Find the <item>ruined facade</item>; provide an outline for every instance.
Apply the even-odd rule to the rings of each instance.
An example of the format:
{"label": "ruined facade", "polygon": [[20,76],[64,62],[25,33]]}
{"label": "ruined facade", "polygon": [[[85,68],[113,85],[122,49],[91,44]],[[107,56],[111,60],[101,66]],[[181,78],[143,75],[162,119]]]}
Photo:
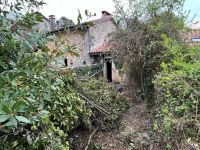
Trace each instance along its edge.
{"label": "ruined facade", "polygon": [[[109,46],[107,42],[108,40],[108,35],[117,29],[116,25],[113,19],[111,14],[105,11],[102,11],[102,17],[96,20],[89,21],[94,25],[89,26],[85,23],[81,24],[82,25],[78,28],[74,27],[76,26],[67,27],[70,31],[70,33],[66,32],[63,28],[57,28],[55,23],[52,23],[56,21],[55,20],[51,20],[52,16],[51,15],[50,21],[53,26],[51,29],[55,29],[48,34],[56,36],[58,34],[64,42],[66,37],[68,41],[68,43],[76,45],[79,56],[74,56],[66,52],[64,56],[56,58],[56,65],[60,67],[75,68],[79,67],[90,66],[97,63],[101,65],[102,67],[102,73],[107,80],[110,81],[119,81],[120,79],[119,73],[116,69],[111,57],[110,54]],[[50,50],[51,49],[55,48],[54,42],[51,43],[49,43]]]}

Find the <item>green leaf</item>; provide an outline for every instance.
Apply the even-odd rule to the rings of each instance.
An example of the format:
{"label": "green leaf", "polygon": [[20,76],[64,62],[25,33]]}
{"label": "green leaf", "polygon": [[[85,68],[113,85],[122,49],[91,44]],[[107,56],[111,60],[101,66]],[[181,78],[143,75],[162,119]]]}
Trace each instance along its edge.
{"label": "green leaf", "polygon": [[40,22],[44,22],[42,17],[41,13],[37,12],[35,15],[36,21]]}
{"label": "green leaf", "polygon": [[2,105],[1,109],[4,113],[9,114],[11,113],[11,111],[9,107],[7,107],[9,106],[5,104],[3,105]]}
{"label": "green leaf", "polygon": [[44,107],[44,101],[42,99],[38,108],[38,110],[42,110]]}
{"label": "green leaf", "polygon": [[30,123],[30,121],[26,118],[22,116],[15,116],[16,119],[20,122],[26,123]]}
{"label": "green leaf", "polygon": [[4,62],[0,61],[0,65],[3,69],[7,69],[8,67],[8,65]]}
{"label": "green leaf", "polygon": [[18,112],[24,112],[25,106],[26,108],[26,103],[23,101],[18,101],[13,105],[12,109],[17,111]]}
{"label": "green leaf", "polygon": [[48,101],[52,100],[51,99],[50,94],[44,93],[44,99]]}
{"label": "green leaf", "polygon": [[10,116],[8,115],[0,115],[0,123],[1,123],[9,119]]}
{"label": "green leaf", "polygon": [[7,134],[10,133],[10,130],[5,128],[2,128],[0,131]]}
{"label": "green leaf", "polygon": [[2,107],[0,107],[0,115],[4,115],[8,113],[5,113],[2,109]]}
{"label": "green leaf", "polygon": [[17,140],[13,142],[13,146],[12,147],[14,148],[19,144]]}
{"label": "green leaf", "polygon": [[31,98],[27,98],[28,101],[32,103],[35,103],[37,101],[35,99]]}
{"label": "green leaf", "polygon": [[11,84],[14,86],[17,86],[16,80],[12,80]]}
{"label": "green leaf", "polygon": [[32,143],[32,139],[30,135],[28,135],[27,138],[27,140],[30,146]]}
{"label": "green leaf", "polygon": [[45,110],[42,110],[40,111],[39,112],[40,115],[45,115],[49,114],[49,112]]}
{"label": "green leaf", "polygon": [[12,126],[17,127],[17,120],[13,117],[12,117],[8,120],[10,121],[6,123],[5,126],[9,127]]}

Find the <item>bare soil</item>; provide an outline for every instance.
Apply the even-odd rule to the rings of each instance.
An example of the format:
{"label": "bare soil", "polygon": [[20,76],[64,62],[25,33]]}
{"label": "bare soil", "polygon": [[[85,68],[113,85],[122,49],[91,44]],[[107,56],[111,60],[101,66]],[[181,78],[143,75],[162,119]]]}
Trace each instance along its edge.
{"label": "bare soil", "polygon": [[93,140],[92,142],[95,143],[96,147],[98,147],[104,150],[162,150],[164,149],[159,146],[159,137],[156,136],[153,131],[151,125],[151,111],[147,111],[146,107],[144,103],[133,103],[128,110],[123,116],[121,128],[119,130],[115,130],[110,132],[99,132],[94,135]]}
{"label": "bare soil", "polygon": [[[129,108],[123,115],[121,124],[118,129],[113,130],[108,132],[102,131],[97,131],[91,139],[89,146],[87,150],[164,150],[165,148],[161,146],[163,144],[160,144],[161,138],[154,131],[152,125],[152,120],[153,116],[152,114],[153,110],[148,110],[144,102],[135,102],[132,98],[131,94],[131,90],[126,90],[130,92],[124,93],[127,98],[130,107]],[[85,147],[87,147],[88,140],[93,131],[87,132],[89,131],[85,131],[81,132],[80,131],[73,133],[73,135],[75,137],[71,138],[77,142],[73,143],[77,143],[76,148],[70,148],[73,150],[77,150],[77,146],[79,147],[78,150],[85,150]]]}

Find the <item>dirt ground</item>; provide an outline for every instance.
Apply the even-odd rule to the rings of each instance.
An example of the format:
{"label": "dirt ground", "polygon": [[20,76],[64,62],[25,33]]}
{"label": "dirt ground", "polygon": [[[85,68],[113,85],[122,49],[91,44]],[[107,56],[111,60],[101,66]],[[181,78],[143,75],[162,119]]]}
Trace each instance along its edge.
{"label": "dirt ground", "polygon": [[159,145],[159,137],[156,136],[152,130],[150,116],[150,112],[148,112],[144,103],[133,103],[125,114],[123,115],[122,124],[119,130],[115,130],[110,132],[104,133],[106,132],[99,132],[94,135],[92,142],[96,144],[93,145],[96,145],[96,149],[111,150],[162,150]]}
{"label": "dirt ground", "polygon": [[[74,140],[70,143],[77,143],[69,149],[74,150],[166,150],[166,144],[163,140],[161,136],[153,130],[153,120],[151,119],[156,119],[153,114],[154,110],[147,109],[145,102],[137,101],[137,102],[133,100],[133,95],[132,97],[130,93],[125,93],[124,96],[126,97],[129,104],[129,109],[123,114],[121,124],[120,123],[119,128],[108,132],[98,131],[93,134],[94,130],[88,131],[76,131],[71,135],[73,135],[71,139]],[[183,143],[181,148],[174,148],[174,150],[178,149],[183,150],[193,150],[193,147],[187,145],[187,144]]]}
{"label": "dirt ground", "polygon": [[[129,109],[123,114],[122,119],[121,126],[120,124],[119,129],[117,129],[107,132],[98,131],[94,134],[90,140],[89,144],[90,146],[86,149],[89,150],[164,150],[165,148],[160,146],[160,140],[161,138],[153,131],[152,126],[152,122],[151,118],[153,118],[152,111],[147,109],[145,103],[143,102],[135,102],[132,98],[131,94],[129,93],[125,93],[125,97],[127,97],[127,100],[129,104]],[[77,137],[73,138],[73,140],[75,140],[80,150],[85,150],[86,144],[87,143],[89,138],[93,131],[89,132],[88,131],[84,132],[77,132],[72,134]],[[77,148],[72,148],[72,150],[77,150]],[[83,145],[81,144],[84,143]]]}

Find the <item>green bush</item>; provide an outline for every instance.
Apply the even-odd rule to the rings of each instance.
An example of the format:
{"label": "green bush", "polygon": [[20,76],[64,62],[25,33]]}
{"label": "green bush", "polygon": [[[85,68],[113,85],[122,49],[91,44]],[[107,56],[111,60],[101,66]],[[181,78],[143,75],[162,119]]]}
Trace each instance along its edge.
{"label": "green bush", "polygon": [[170,50],[166,56],[167,57],[171,56],[171,61],[167,63],[162,62],[161,66],[164,70],[156,76],[155,84],[157,101],[156,102],[159,109],[159,114],[161,121],[160,127],[160,131],[165,135],[165,139],[167,144],[174,144],[174,146],[178,146],[176,145],[182,143],[193,145],[200,142],[198,137],[200,129],[200,105],[199,101],[200,95],[199,93],[200,89],[200,47],[188,47],[183,44],[180,44],[173,40],[165,37],[164,44]]}
{"label": "green bush", "polygon": [[[38,23],[42,21],[42,15],[34,10],[44,4],[42,1],[36,0],[25,1],[23,0],[13,0],[12,3],[9,1],[3,1],[1,5],[3,9],[0,9],[0,62],[0,144],[1,142],[0,149],[10,150],[11,149],[21,150],[32,149],[45,149],[68,150],[69,148],[67,133],[78,125],[81,118],[94,116],[95,120],[100,112],[91,108],[92,112],[89,111],[90,107],[86,108],[86,99],[79,94],[80,91],[76,84],[75,77],[70,70],[63,71],[56,66],[52,66],[53,57],[62,55],[64,53],[57,50],[60,44],[61,47],[63,42],[58,39],[60,38],[52,39],[34,29],[34,26]],[[95,88],[96,93],[92,95],[91,90],[92,90],[90,86],[86,84],[88,88],[85,92],[86,96],[91,93],[88,97],[92,100],[94,104],[102,106],[108,103],[106,100],[117,108],[107,108],[105,112],[109,111],[112,115],[111,119],[107,116],[105,120],[101,120],[104,124],[113,123],[109,120],[118,118],[119,114],[117,113],[123,111],[122,103],[117,94],[113,92],[112,87],[106,88],[106,83],[102,83],[102,93],[105,101],[100,101],[98,93],[97,93],[99,86]],[[9,10],[15,12],[17,16],[15,20],[11,20],[6,17]],[[57,47],[52,50],[47,47],[47,43],[55,39]],[[27,6],[29,11],[25,13],[24,8],[20,6]],[[73,53],[73,49],[69,46],[67,50]],[[95,81],[95,82],[95,86],[99,83]],[[101,122],[100,116],[98,122]],[[98,103],[95,102],[96,98]]]}
{"label": "green bush", "polygon": [[116,92],[114,86],[101,79],[97,80],[93,78],[85,78],[87,79],[83,79],[79,80],[78,85],[82,88],[78,90],[82,93],[83,96],[87,98],[86,103],[87,101],[88,106],[90,106],[89,109],[91,112],[91,116],[89,116],[89,124],[99,127],[104,130],[105,129],[112,129],[118,126],[121,117],[125,110],[127,109],[128,105],[125,99],[122,94]]}
{"label": "green bush", "polygon": [[87,66],[76,68],[73,69],[73,70],[77,77],[89,76],[93,75],[98,72],[102,70],[102,64],[92,64],[91,66]]}
{"label": "green bush", "polygon": [[[34,29],[35,25],[40,22],[42,22],[42,15],[34,10],[45,4],[41,1],[37,0],[26,1],[20,0],[14,1],[2,1],[1,5],[3,9],[0,10],[0,29],[1,33],[0,40],[0,144],[1,142],[0,149],[17,149],[21,150],[26,149],[68,149],[67,136],[66,132],[74,127],[80,116],[86,112],[85,103],[79,96],[76,89],[74,89],[74,77],[70,71],[63,72],[50,65],[54,55],[58,56],[63,53],[58,54],[57,50],[51,50],[47,47],[47,43],[52,39]],[[17,16],[15,20],[11,20],[6,17],[8,12],[7,11],[15,12],[16,16]],[[27,5],[29,11],[25,13],[24,8]],[[63,42],[56,39],[59,46]]]}
{"label": "green bush", "polygon": [[[11,87],[7,86],[1,82],[2,87],[1,90],[1,98],[5,101],[1,101],[1,111],[0,120],[2,128],[1,129],[1,135],[6,138],[1,138],[0,141],[4,141],[5,144],[2,148],[6,149],[6,147],[12,147],[17,149],[28,148],[39,149],[39,147],[60,147],[62,150],[67,140],[66,132],[75,127],[78,118],[86,112],[85,103],[78,95],[73,89],[73,85],[67,87],[71,82],[68,78],[73,76],[69,73],[66,75],[60,76],[63,78],[55,78],[55,71],[54,73],[49,70],[48,73],[49,74],[48,78],[43,78],[40,76],[41,81],[36,84],[32,81],[22,85],[15,90]],[[6,100],[6,95],[3,94],[10,91],[9,96],[10,100]],[[19,100],[15,101],[15,95]],[[37,99],[38,95],[41,98]],[[6,86],[8,88],[2,88]],[[32,89],[35,92],[31,92]],[[21,135],[24,138],[20,138]],[[30,84],[33,83],[34,85]]]}

